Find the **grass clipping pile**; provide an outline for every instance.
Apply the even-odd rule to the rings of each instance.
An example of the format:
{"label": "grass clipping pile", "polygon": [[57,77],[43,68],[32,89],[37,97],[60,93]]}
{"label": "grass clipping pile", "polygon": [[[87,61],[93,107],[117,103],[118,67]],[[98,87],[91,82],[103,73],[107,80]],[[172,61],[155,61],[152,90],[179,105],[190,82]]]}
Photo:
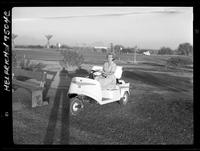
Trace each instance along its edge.
{"label": "grass clipping pile", "polygon": [[61,66],[67,70],[68,71],[74,71],[80,68],[84,61],[84,57],[76,52],[72,51],[64,50],[66,51],[61,51],[62,57],[63,55],[63,60],[60,62]]}

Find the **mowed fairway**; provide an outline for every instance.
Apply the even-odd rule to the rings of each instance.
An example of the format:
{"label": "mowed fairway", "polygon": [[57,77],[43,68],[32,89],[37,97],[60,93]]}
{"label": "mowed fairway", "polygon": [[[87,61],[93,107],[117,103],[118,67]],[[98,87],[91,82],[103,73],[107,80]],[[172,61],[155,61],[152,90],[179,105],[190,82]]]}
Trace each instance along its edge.
{"label": "mowed fairway", "polygon": [[[59,89],[50,88],[52,80],[47,81],[48,88],[45,92],[49,101],[49,105],[35,108],[31,108],[31,99],[30,95],[26,90],[18,89],[13,96],[13,120],[14,144],[125,144],[123,145],[132,144],[193,144],[193,82],[191,82],[193,77],[193,69],[186,69],[166,70],[164,65],[166,60],[171,56],[137,56],[138,64],[135,65],[130,62],[134,59],[132,54],[130,55],[124,55],[120,56],[120,60],[116,63],[123,66],[123,73],[122,77],[126,82],[130,82],[130,95],[128,105],[122,106],[116,102],[104,105],[86,103],[84,111],[79,116],[69,116],[69,100],[67,96],[68,88],[72,77],[77,76],[85,76],[88,72],[79,72],[72,74],[68,74],[64,73],[60,74]],[[63,57],[57,52],[45,50],[25,50],[19,51],[18,49],[17,56],[19,57],[26,53],[26,55],[30,55],[32,59],[58,61]],[[105,58],[105,54],[99,53],[82,53],[85,59],[83,67],[85,70],[95,64],[102,64]],[[51,72],[54,79],[57,72]]]}

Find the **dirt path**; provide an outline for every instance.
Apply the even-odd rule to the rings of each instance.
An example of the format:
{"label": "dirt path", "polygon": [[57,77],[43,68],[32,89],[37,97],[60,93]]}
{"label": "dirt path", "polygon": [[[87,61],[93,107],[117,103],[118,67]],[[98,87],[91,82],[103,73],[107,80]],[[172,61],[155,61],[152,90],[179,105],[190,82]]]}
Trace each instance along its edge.
{"label": "dirt path", "polygon": [[57,71],[57,72],[51,84],[50,88],[56,88],[54,89],[58,88],[58,87],[60,83],[60,74],[61,70]]}

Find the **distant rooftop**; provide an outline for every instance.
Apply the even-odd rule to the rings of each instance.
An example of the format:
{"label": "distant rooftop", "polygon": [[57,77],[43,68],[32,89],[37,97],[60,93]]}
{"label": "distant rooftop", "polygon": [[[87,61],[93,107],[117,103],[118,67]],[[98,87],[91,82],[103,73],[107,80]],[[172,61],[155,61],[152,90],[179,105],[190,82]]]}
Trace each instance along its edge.
{"label": "distant rooftop", "polygon": [[93,48],[98,49],[109,49],[107,47],[103,46],[96,46]]}

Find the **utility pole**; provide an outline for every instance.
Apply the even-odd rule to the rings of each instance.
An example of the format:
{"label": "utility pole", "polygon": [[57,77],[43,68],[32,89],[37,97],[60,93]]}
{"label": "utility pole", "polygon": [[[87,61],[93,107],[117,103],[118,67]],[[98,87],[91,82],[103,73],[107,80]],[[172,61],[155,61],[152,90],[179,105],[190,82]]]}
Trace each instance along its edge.
{"label": "utility pole", "polygon": [[138,48],[137,47],[136,45],[134,48],[134,64],[137,64],[136,55],[138,54],[136,52]]}
{"label": "utility pole", "polygon": [[111,53],[115,53],[113,51],[113,43],[110,44]]}

